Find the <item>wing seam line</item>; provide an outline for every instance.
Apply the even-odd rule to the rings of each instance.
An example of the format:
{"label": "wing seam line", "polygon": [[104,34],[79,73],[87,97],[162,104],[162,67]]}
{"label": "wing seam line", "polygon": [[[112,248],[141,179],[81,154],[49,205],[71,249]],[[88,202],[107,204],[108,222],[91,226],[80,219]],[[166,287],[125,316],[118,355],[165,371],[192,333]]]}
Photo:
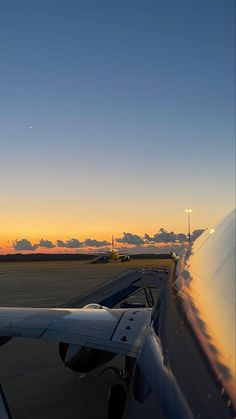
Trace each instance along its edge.
{"label": "wing seam line", "polygon": [[114,335],[119,325],[121,320],[126,312],[127,311],[124,311],[121,316],[114,329],[110,338],[110,341],[112,341]]}

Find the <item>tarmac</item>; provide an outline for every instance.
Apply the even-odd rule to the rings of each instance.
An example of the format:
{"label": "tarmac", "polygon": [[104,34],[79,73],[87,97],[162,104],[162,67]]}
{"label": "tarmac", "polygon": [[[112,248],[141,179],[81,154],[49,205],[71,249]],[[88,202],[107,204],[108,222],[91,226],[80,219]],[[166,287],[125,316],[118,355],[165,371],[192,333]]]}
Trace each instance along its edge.
{"label": "tarmac", "polygon": [[[13,419],[106,419],[107,404],[110,386],[116,381],[113,373],[109,371],[103,375],[99,375],[100,369],[88,374],[82,379],[75,373],[64,366],[59,356],[58,344],[27,339],[12,339],[10,342],[0,348],[0,380],[8,400]],[[78,298],[101,286],[118,274],[127,269],[135,267],[143,268],[148,267],[156,268],[164,264],[159,260],[148,260],[142,259],[124,263],[92,264],[80,261],[40,262],[13,262],[0,264],[0,306],[43,307],[57,307],[73,299]],[[117,366],[122,364],[122,357],[116,357],[111,364]]]}

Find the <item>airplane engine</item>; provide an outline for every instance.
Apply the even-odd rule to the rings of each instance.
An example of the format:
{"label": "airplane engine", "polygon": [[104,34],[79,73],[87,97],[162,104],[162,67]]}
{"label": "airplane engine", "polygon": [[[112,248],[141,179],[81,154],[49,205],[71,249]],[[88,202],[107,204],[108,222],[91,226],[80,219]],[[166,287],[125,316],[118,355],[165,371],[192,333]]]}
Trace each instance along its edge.
{"label": "airplane engine", "polygon": [[111,360],[116,354],[95,349],[91,349],[89,348],[76,345],[68,344],[61,342],[59,344],[59,354],[65,365],[67,367],[76,372],[83,373],[87,373],[105,364]]}
{"label": "airplane engine", "polygon": [[7,342],[12,338],[8,337],[1,336],[0,339],[0,347],[7,343]]}
{"label": "airplane engine", "polygon": [[[115,354],[109,352],[93,349],[73,344],[69,344],[61,342],[59,344],[59,353],[62,360],[65,366],[76,372],[83,373],[87,373],[105,364],[114,358]],[[82,308],[91,309],[98,309],[105,308],[100,305],[95,303],[93,304],[89,304]]]}

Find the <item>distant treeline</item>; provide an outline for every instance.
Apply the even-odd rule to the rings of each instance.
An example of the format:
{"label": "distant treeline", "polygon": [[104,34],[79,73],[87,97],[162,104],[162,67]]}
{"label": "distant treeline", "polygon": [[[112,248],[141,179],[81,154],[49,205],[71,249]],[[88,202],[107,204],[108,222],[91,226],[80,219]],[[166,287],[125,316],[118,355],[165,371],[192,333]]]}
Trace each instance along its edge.
{"label": "distant treeline", "polygon": [[19,254],[14,254],[0,255],[0,262],[8,262],[15,261],[13,262],[38,261],[57,261],[76,260],[89,260],[93,259],[96,255],[88,254],[49,254],[41,253],[29,254],[25,254],[17,253]]}
{"label": "distant treeline", "polygon": [[[91,254],[47,254],[43,253],[29,254],[25,254],[17,253],[19,254],[14,254],[0,255],[0,262],[28,262],[47,261],[60,261],[81,260],[92,260],[97,255]],[[172,255],[168,254],[138,254],[134,255],[131,255],[131,259],[170,259]]]}

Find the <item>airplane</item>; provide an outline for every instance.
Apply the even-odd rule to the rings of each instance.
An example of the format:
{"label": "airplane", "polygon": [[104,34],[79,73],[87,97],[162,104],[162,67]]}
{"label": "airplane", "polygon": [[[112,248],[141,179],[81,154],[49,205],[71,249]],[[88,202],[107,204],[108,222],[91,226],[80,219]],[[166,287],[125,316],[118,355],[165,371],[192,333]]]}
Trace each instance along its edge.
{"label": "airplane", "polygon": [[111,250],[103,254],[99,253],[97,258],[93,261],[93,263],[102,262],[102,263],[113,262],[119,262],[117,261],[124,262],[130,262],[130,256],[122,252],[121,254],[118,250],[118,249],[115,248],[115,239],[113,235],[112,236]]}
{"label": "airplane", "polygon": [[[107,410],[107,419],[194,419],[227,419],[236,417],[235,378],[235,225],[235,211],[233,211],[213,230],[207,231],[193,243],[189,245],[182,259],[173,258],[173,268],[168,272],[164,269],[135,269],[120,279],[111,281],[101,288],[73,303],[70,307],[52,308],[26,308],[0,307],[0,345],[6,344],[12,338],[34,338],[58,342],[60,355],[65,366],[80,374],[84,374],[102,366],[104,374],[107,368],[113,369],[118,384],[111,385]],[[119,308],[119,303],[141,290],[145,291],[147,306],[143,308],[132,307],[132,302],[129,308]],[[124,361],[124,369],[105,365],[119,353]]]}

